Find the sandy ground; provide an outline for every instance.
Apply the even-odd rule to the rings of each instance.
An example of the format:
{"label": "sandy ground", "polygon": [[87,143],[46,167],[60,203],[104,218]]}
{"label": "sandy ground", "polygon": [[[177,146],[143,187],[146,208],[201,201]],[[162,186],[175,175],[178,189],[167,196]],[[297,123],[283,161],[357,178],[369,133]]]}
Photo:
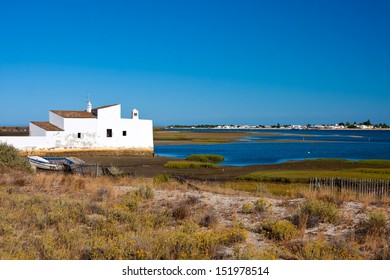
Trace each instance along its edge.
{"label": "sandy ground", "polygon": [[[244,205],[252,204],[260,198],[252,194],[242,192],[223,194],[208,191],[204,189],[201,183],[194,181],[190,183],[198,187],[198,191],[190,188],[184,189],[155,189],[153,199],[150,203],[161,210],[167,207],[167,205],[173,205],[190,200],[196,201],[191,207],[194,216],[195,215],[205,211],[216,216],[218,223],[227,226],[231,226],[238,220],[248,232],[248,237],[245,244],[264,249],[270,248],[272,244],[269,239],[258,233],[258,227],[263,221],[270,218],[279,220],[288,219],[297,212],[299,208],[306,200],[305,198],[285,199],[262,197],[261,199],[268,202],[270,206],[264,213],[246,213],[242,211]],[[354,227],[360,222],[367,218],[367,213],[377,207],[373,206],[366,206],[360,202],[346,201],[339,207],[341,215],[338,221],[334,224],[328,223],[321,223],[317,226],[308,229],[303,233],[302,240],[310,240],[315,239],[319,236],[323,236],[326,239],[343,238],[354,233]],[[130,191],[135,191],[137,188],[129,186],[117,186],[116,189],[121,193],[126,193]],[[231,253],[229,248],[225,248],[223,254],[225,258],[229,258]],[[390,208],[387,212],[390,218]]]}

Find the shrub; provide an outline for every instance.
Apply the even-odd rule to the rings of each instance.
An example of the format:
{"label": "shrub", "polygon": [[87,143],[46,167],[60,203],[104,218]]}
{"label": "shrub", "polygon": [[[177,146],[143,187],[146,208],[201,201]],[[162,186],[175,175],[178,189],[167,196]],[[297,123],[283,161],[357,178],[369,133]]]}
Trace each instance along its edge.
{"label": "shrub", "polygon": [[17,149],[12,146],[5,143],[0,143],[0,167],[5,167],[31,172],[32,170],[31,166],[26,158],[20,156]]}
{"label": "shrub", "polygon": [[108,168],[109,173],[113,176],[115,177],[120,176],[123,174],[123,171],[119,168],[115,166],[112,166]]}
{"label": "shrub", "polygon": [[387,215],[385,211],[378,209],[372,211],[367,215],[367,219],[361,222],[360,224],[361,230],[363,234],[367,234],[376,237],[380,237],[384,236],[386,232],[387,222]]}
{"label": "shrub", "polygon": [[127,199],[123,202],[126,207],[131,211],[136,211],[138,207],[138,203],[139,204],[137,200],[135,199]]}
{"label": "shrub", "polygon": [[252,203],[247,203],[243,204],[241,209],[241,213],[246,214],[258,213],[262,213],[268,210],[268,209],[271,205],[270,203],[262,199],[260,199]]}
{"label": "shrub", "polygon": [[218,224],[218,218],[215,213],[211,212],[212,213],[207,213],[201,220],[199,223],[200,226],[204,227],[208,227],[208,228]]}
{"label": "shrub", "polygon": [[254,209],[254,206],[253,205],[249,203],[244,203],[246,204],[243,204],[241,209],[241,213],[245,214],[249,214],[253,213]]}
{"label": "shrub", "polygon": [[139,197],[145,199],[152,199],[154,196],[154,190],[149,186],[142,186],[138,188],[135,193],[137,197]]}
{"label": "shrub", "polygon": [[94,196],[94,200],[96,201],[103,202],[107,200],[110,196],[110,190],[105,187],[101,187],[97,189]]}
{"label": "shrub", "polygon": [[340,241],[328,242],[321,240],[316,240],[309,242],[304,242],[300,241],[289,245],[290,249],[299,259],[308,260],[347,260],[362,259],[359,253],[359,247],[357,243],[351,242],[347,242],[343,240]]}
{"label": "shrub", "polygon": [[156,184],[160,184],[169,182],[171,178],[171,175],[170,174],[162,173],[164,174],[155,175],[157,176],[153,177],[153,182]]}
{"label": "shrub", "polygon": [[[298,213],[294,215],[292,219],[293,223],[301,228],[305,228],[305,227],[309,228],[317,226],[319,223],[324,222],[334,223],[338,219],[339,215],[336,205],[334,203],[313,199],[314,200],[309,200],[304,203],[299,210]],[[305,224],[301,223],[304,221]]]}
{"label": "shrub", "polygon": [[261,226],[261,230],[268,238],[273,239],[279,241],[283,241],[290,240],[296,236],[297,236],[298,232],[296,226],[289,221],[285,220],[273,221],[275,220],[266,220]]}
{"label": "shrub", "polygon": [[233,227],[225,229],[220,232],[220,242],[226,246],[245,241],[246,240],[248,236],[248,232],[244,229],[237,225],[234,225]]}
{"label": "shrub", "polygon": [[172,216],[177,220],[183,220],[189,216],[190,214],[190,209],[188,205],[183,203],[180,203],[179,205],[174,208],[172,212]]}
{"label": "shrub", "polygon": [[200,202],[200,199],[196,196],[191,195],[187,197],[186,203],[189,205],[194,205]]}
{"label": "shrub", "polygon": [[272,204],[262,199],[260,199],[254,202],[254,211],[258,213],[261,213],[266,212],[271,205]]}
{"label": "shrub", "polygon": [[186,159],[190,161],[208,162],[215,163],[221,162],[224,161],[224,157],[220,155],[208,154],[191,154],[193,155],[189,155]]}

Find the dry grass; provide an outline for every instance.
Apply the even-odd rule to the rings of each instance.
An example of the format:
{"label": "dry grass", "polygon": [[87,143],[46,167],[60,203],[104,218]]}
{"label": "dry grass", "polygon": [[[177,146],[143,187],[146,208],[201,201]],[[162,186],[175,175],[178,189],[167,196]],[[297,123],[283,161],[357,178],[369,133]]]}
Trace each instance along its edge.
{"label": "dry grass", "polygon": [[[277,195],[275,185],[243,182],[242,189],[239,183],[188,182],[198,190],[190,189],[187,183],[183,184],[167,175],[162,175],[154,178],[110,177],[91,178],[51,173],[32,174],[3,168],[0,172],[0,259],[198,259],[389,259],[389,224],[388,201],[379,202],[361,197],[357,201],[353,197],[336,195],[332,193],[303,190],[292,191],[288,194]],[[290,219],[295,213],[299,219],[293,224]],[[315,220],[310,227],[311,219]]]}

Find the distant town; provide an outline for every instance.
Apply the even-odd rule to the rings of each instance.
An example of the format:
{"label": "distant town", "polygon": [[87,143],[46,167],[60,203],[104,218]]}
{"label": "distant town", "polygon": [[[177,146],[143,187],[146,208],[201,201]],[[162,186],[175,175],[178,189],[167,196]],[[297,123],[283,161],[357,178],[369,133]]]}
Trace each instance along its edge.
{"label": "distant town", "polygon": [[386,123],[372,124],[369,119],[366,122],[360,123],[341,122],[336,124],[323,124],[291,125],[290,124],[286,125],[277,124],[275,125],[233,125],[235,124],[227,125],[172,125],[167,128],[174,129],[222,129],[230,129],[228,130],[237,129],[241,130],[268,129],[275,129],[298,130],[338,130],[359,129],[363,130],[390,129],[390,127]]}
{"label": "distant town", "polygon": [[[180,125],[160,126],[160,128],[175,129],[205,129],[228,130],[245,130],[268,129],[275,129],[298,130],[347,130],[351,129],[368,130],[386,130],[390,129],[390,126],[385,123],[373,124],[368,119],[366,122],[360,123],[341,122],[336,124],[316,124],[298,125],[282,124],[284,125],[278,123],[274,125],[237,125],[233,124],[227,125],[213,125],[209,124],[197,125]],[[25,126],[0,126],[0,136],[5,135],[24,136],[29,134],[29,128]]]}

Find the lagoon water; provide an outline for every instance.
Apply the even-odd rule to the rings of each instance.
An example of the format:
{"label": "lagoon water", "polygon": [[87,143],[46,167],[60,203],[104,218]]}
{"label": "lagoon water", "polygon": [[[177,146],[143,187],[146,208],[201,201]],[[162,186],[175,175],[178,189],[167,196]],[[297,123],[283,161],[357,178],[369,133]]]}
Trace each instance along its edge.
{"label": "lagoon water", "polygon": [[[291,160],[298,160],[322,158],[335,158],[355,160],[370,159],[385,159],[390,160],[390,130],[342,130],[338,131],[324,130],[307,130],[303,131],[289,130],[255,130],[253,136],[243,138],[233,143],[223,144],[181,145],[176,145],[156,146],[155,151],[157,156],[164,156],[178,158],[185,158],[191,154],[217,154],[222,155],[226,158],[222,165],[242,166],[260,164],[272,164],[279,163]],[[203,132],[206,130],[191,130]]]}

